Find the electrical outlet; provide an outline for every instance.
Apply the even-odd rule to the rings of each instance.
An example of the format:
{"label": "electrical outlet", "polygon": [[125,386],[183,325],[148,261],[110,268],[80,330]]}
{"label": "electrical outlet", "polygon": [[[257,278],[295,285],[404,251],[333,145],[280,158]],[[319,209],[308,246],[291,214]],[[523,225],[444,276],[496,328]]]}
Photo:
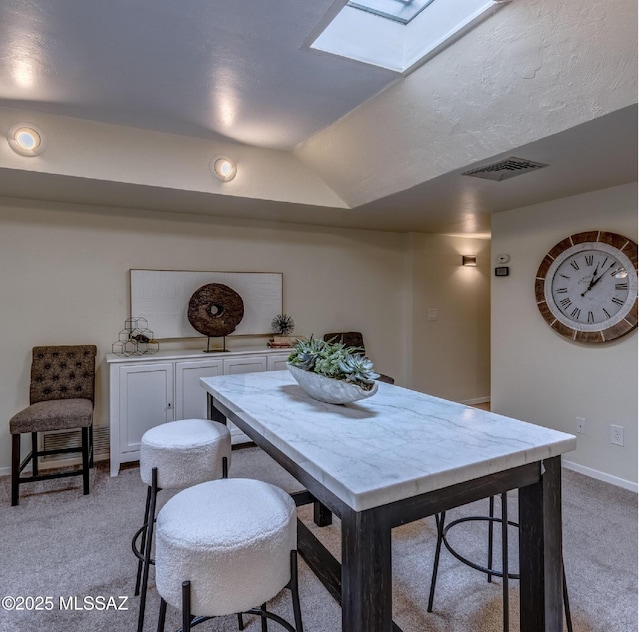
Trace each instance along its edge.
{"label": "electrical outlet", "polygon": [[576,432],[579,434],[586,434],[586,419],[581,417],[576,417]]}
{"label": "electrical outlet", "polygon": [[621,426],[611,424],[610,430],[611,428],[611,443],[620,446],[624,446],[624,428]]}

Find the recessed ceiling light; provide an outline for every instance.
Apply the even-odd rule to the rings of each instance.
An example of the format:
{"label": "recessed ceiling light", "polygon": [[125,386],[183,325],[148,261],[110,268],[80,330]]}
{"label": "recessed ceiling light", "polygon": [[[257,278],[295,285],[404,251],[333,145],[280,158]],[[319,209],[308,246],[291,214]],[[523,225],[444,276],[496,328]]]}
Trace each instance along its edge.
{"label": "recessed ceiling light", "polygon": [[236,176],[237,170],[236,164],[228,158],[221,156],[212,159],[210,165],[211,173],[224,182],[227,182],[231,180]]}
{"label": "recessed ceiling light", "polygon": [[8,132],[7,139],[12,149],[17,153],[21,155],[30,157],[40,155],[44,150],[46,145],[44,136],[42,132],[38,127],[31,123],[17,123],[10,128]]}

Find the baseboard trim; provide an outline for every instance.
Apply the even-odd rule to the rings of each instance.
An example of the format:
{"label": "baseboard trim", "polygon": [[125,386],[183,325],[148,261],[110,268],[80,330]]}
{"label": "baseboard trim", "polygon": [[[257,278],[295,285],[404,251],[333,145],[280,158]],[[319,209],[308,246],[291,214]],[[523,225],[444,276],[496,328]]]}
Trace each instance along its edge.
{"label": "baseboard trim", "polygon": [[623,488],[633,492],[638,493],[638,483],[636,483],[587,467],[568,460],[562,459],[562,466],[569,470],[573,471],[604,482],[609,483],[615,486]]}
{"label": "baseboard trim", "polygon": [[475,398],[461,401],[460,403],[466,405],[472,405],[485,403],[490,402],[490,398],[489,396],[485,396],[483,397]]}
{"label": "baseboard trim", "polygon": [[9,476],[11,473],[11,467],[4,467],[0,468],[0,476]]}

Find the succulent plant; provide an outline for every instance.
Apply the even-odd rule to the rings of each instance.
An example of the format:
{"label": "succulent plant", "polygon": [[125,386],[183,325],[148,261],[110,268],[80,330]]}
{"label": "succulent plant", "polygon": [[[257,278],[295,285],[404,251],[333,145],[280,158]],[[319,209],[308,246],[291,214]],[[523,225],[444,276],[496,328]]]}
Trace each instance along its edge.
{"label": "succulent plant", "polygon": [[312,334],[311,338],[299,340],[288,359],[291,364],[299,368],[319,374],[329,378],[341,380],[356,384],[368,390],[379,375],[373,369],[373,364],[370,359],[363,355],[360,349],[346,346],[342,343],[336,342],[327,342],[318,339],[314,339]]}
{"label": "succulent plant", "polygon": [[358,354],[354,355],[349,355],[341,362],[340,367],[341,371],[346,375],[346,381],[359,383],[372,384],[380,376],[373,369],[373,364],[371,360],[363,355]]}
{"label": "succulent plant", "polygon": [[314,371],[316,362],[323,344],[323,340],[314,339],[313,335],[308,339],[302,339],[298,341],[288,359],[289,362],[302,369],[310,371]]}

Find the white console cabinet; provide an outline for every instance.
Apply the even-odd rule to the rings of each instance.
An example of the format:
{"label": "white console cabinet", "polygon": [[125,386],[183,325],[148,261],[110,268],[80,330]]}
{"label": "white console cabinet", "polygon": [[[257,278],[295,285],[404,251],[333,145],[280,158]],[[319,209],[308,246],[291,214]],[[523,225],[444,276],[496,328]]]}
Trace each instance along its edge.
{"label": "white console cabinet", "polygon": [[[145,431],[152,427],[168,421],[191,418],[206,418],[206,391],[200,386],[200,378],[226,374],[233,374],[285,369],[289,351],[280,349],[256,349],[205,354],[201,351],[193,350],[181,352],[160,352],[152,356],[126,357],[108,354],[106,360],[109,367],[110,385],[110,455],[111,477],[118,474],[121,463],[139,460],[140,440]],[[250,440],[237,428],[229,423],[233,443],[241,443]]]}

